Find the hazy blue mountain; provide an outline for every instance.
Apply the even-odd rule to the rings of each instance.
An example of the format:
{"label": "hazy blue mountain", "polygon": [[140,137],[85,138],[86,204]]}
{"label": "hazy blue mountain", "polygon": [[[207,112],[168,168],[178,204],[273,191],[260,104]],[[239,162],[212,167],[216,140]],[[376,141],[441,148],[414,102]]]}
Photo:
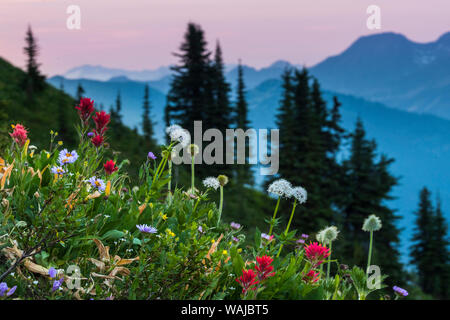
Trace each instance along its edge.
{"label": "hazy blue mountain", "polygon": [[331,57],[311,68],[311,73],[317,77],[324,88],[339,92],[363,97],[369,100],[381,102],[391,107],[421,113],[428,113],[450,119],[450,32],[441,36],[438,40],[428,43],[418,43],[411,41],[401,34],[391,33],[385,33],[362,37],[357,40],[341,54]]}
{"label": "hazy blue mountain", "polygon": [[107,81],[114,77],[125,76],[132,80],[143,81],[158,80],[170,74],[170,70],[168,66],[163,66],[153,70],[128,70],[104,67],[100,65],[84,65],[77,67],[73,68],[66,72],[63,76],[68,79],[85,79]]}

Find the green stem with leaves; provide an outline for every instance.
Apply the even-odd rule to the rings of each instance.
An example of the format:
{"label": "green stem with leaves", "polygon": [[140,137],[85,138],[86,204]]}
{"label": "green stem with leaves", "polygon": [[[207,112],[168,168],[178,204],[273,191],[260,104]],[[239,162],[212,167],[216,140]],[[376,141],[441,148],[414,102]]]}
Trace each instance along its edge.
{"label": "green stem with leaves", "polygon": [[[297,199],[295,199],[294,202],[290,217],[290,218],[287,225],[285,232],[284,233],[286,237],[287,235],[293,218],[297,203]],[[281,244],[281,245],[278,252],[276,257],[280,257],[279,256],[283,247],[283,244]]]}
{"label": "green stem with leaves", "polygon": [[194,193],[195,187],[195,172],[194,168],[195,164],[194,158],[195,160],[195,156],[192,156],[191,159],[192,159],[191,162],[191,189],[192,191],[190,192]]}
{"label": "green stem with leaves", "polygon": [[330,250],[330,254],[328,258],[327,269],[327,279],[326,277],[327,281],[329,279],[330,271],[331,256],[332,252],[332,241],[330,241],[329,250]]}
{"label": "green stem with leaves", "polygon": [[279,206],[281,198],[280,196],[277,201],[277,202],[272,219],[270,223],[269,236],[272,234],[273,229],[275,222],[275,220]]}

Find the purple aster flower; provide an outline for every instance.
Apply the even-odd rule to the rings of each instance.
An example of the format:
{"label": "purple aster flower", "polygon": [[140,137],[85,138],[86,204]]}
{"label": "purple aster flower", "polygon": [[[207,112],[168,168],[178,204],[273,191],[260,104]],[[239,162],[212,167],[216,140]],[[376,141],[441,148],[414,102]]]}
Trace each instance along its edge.
{"label": "purple aster flower", "polygon": [[93,137],[94,136],[94,132],[88,132],[87,135],[89,137]]}
{"label": "purple aster flower", "polygon": [[61,176],[65,173],[66,173],[66,172],[63,167],[59,166],[55,166],[57,167],[52,167],[51,170],[52,173]]}
{"label": "purple aster flower", "polygon": [[404,289],[397,286],[394,286],[393,289],[396,294],[406,297],[408,294],[407,290]]}
{"label": "purple aster flower", "polygon": [[139,230],[140,231],[144,233],[149,233],[153,234],[157,232],[157,229],[151,226],[145,225],[147,224],[143,224],[141,225],[136,225],[136,226]]}
{"label": "purple aster flower", "polygon": [[70,152],[66,149],[64,149],[59,153],[58,160],[61,166],[65,165],[66,164],[74,163],[78,158],[78,155],[76,151],[74,150]]}
{"label": "purple aster flower", "polygon": [[98,178],[97,179],[95,175],[88,180],[88,181],[91,185],[93,188],[97,188],[99,191],[103,192],[105,190],[106,186],[103,180]]}
{"label": "purple aster flower", "polygon": [[57,272],[55,268],[51,267],[48,272],[48,273],[50,277],[51,278],[55,278],[57,276]]}
{"label": "purple aster flower", "polygon": [[1,282],[3,283],[0,283],[0,297],[4,296],[6,292],[8,289],[8,287],[6,283],[5,282]]}
{"label": "purple aster flower", "polygon": [[149,151],[147,157],[148,155],[148,158],[155,160],[156,160],[157,157],[155,156],[153,152]]}
{"label": "purple aster flower", "polygon": [[305,242],[305,240],[303,239],[299,239],[295,242],[298,244],[304,244]]}
{"label": "purple aster flower", "polygon": [[238,238],[234,236],[232,237],[233,241],[238,242],[240,241],[239,238]]}
{"label": "purple aster flower", "polygon": [[302,234],[301,237],[306,239],[310,236],[309,235],[305,234]]}
{"label": "purple aster flower", "polygon": [[16,291],[17,287],[18,286],[13,286],[15,287],[10,288],[6,295],[7,296],[11,296]]}
{"label": "purple aster flower", "polygon": [[53,292],[59,289],[61,286],[63,282],[64,278],[63,277],[59,280],[55,280],[52,287],[52,292]]}
{"label": "purple aster flower", "polygon": [[235,222],[231,222],[230,224],[231,228],[235,229],[236,230],[240,229],[241,227],[241,225],[240,224]]}

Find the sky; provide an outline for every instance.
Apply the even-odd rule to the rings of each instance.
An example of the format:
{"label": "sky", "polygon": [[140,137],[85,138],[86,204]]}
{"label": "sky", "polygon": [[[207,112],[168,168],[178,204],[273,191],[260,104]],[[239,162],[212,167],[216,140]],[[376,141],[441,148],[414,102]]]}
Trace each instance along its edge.
{"label": "sky", "polygon": [[[108,67],[139,70],[156,68],[160,66],[176,63],[176,58],[172,55],[179,47],[188,22],[195,22],[203,27],[211,49],[220,40],[226,63],[236,63],[240,58],[245,64],[260,68],[280,59],[307,66],[311,66],[327,57],[341,52],[360,36],[383,32],[400,32],[415,42],[431,42],[450,29],[450,1],[446,0],[268,0],[44,0],[0,0],[0,56],[20,67],[24,67],[24,56],[22,51],[27,24],[31,25],[41,48],[40,60],[44,73],[50,76],[63,73],[74,67],[85,64],[102,65]],[[366,11],[369,5],[378,5],[381,10],[381,30],[369,30],[365,24],[369,16]],[[70,15],[66,13],[68,5],[78,5],[81,13],[81,30],[71,30],[67,28],[66,21]]]}

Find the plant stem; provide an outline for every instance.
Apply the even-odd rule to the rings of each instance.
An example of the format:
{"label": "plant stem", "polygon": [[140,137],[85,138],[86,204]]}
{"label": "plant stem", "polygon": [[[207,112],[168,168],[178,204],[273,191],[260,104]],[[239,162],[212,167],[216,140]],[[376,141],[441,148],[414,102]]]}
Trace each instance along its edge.
{"label": "plant stem", "polygon": [[367,273],[371,264],[372,247],[373,243],[373,231],[370,231],[370,242],[369,247],[368,262],[366,271]]}
{"label": "plant stem", "polygon": [[[293,208],[291,212],[290,218],[288,222],[288,224],[285,231],[285,236],[287,236],[294,214],[296,208],[297,200],[296,198],[294,201]],[[279,256],[283,247],[283,244],[281,244],[281,245],[278,252],[276,257],[280,257]]]}
{"label": "plant stem", "polygon": [[169,172],[169,178],[168,187],[169,195],[171,191],[171,187],[172,171],[172,161],[170,160],[168,160]]}
{"label": "plant stem", "polygon": [[332,241],[330,241],[330,247],[329,245],[330,254],[328,258],[327,271],[327,279],[326,277],[327,281],[329,279],[330,269],[331,256],[332,252]]}
{"label": "plant stem", "polygon": [[191,171],[191,188],[193,194],[195,189],[195,185],[194,183],[195,179],[194,162],[195,156],[190,157],[192,158]]}
{"label": "plant stem", "polygon": [[219,215],[217,225],[218,227],[221,219],[222,210],[223,206],[223,186],[220,186],[220,194],[219,211]]}
{"label": "plant stem", "polygon": [[270,224],[269,235],[268,233],[269,237],[272,233],[273,227],[274,227],[274,223],[276,216],[279,206],[281,197],[279,197],[277,201],[277,202],[274,212],[271,223]]}

